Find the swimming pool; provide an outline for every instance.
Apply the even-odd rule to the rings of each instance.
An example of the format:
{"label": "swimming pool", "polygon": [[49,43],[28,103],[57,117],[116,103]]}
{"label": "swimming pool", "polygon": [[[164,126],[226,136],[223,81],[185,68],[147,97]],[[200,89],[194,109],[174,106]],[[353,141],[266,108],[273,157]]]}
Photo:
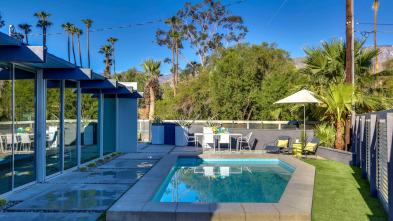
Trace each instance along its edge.
{"label": "swimming pool", "polygon": [[208,159],[186,158],[179,158],[174,165],[166,178],[152,199],[153,202],[213,202],[222,203],[237,202],[242,203],[246,202],[255,203],[278,203],[295,169],[282,161],[278,159]]}

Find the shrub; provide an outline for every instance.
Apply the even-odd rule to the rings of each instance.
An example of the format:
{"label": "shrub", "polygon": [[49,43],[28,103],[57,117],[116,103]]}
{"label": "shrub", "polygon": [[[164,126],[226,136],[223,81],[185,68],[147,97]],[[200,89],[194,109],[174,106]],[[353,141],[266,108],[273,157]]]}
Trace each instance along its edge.
{"label": "shrub", "polygon": [[111,155],[110,157],[109,155],[105,157],[107,160],[111,159]]}
{"label": "shrub", "polygon": [[95,167],[96,165],[96,163],[94,162],[92,162],[87,165],[90,167]]}
{"label": "shrub", "polygon": [[112,152],[104,152],[104,155],[110,154]]}
{"label": "shrub", "polygon": [[114,152],[113,154],[112,152],[112,157],[114,157],[118,156],[118,154]]}
{"label": "shrub", "polygon": [[87,171],[88,169],[88,167],[87,166],[83,166],[78,169],[81,171]]}
{"label": "shrub", "polygon": [[85,163],[91,160],[89,159],[83,159],[82,162]]}
{"label": "shrub", "polygon": [[3,206],[8,204],[8,202],[6,198],[0,198],[0,206]]}
{"label": "shrub", "polygon": [[125,154],[121,151],[118,152],[119,155],[123,154]]}
{"label": "shrub", "polygon": [[102,163],[106,161],[102,158],[99,158],[98,161],[100,163]]}

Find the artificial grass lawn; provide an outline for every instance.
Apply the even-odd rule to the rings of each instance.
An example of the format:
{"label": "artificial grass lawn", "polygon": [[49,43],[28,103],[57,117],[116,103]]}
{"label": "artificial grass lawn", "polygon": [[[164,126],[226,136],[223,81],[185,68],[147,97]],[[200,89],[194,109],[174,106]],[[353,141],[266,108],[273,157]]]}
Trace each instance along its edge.
{"label": "artificial grass lawn", "polygon": [[361,169],[356,167],[352,167],[342,163],[328,160],[304,159],[303,161],[316,167],[316,176],[314,192],[312,216],[312,220],[354,220],[358,221],[363,220],[388,220],[388,217],[378,199],[370,196],[370,187],[367,180],[361,178]]}

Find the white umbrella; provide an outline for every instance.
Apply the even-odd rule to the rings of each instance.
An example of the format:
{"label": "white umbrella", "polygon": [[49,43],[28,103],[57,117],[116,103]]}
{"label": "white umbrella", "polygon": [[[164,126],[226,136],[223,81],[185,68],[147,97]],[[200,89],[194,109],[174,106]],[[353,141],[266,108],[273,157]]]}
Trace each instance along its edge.
{"label": "white umbrella", "polygon": [[304,108],[304,136],[305,138],[306,130],[305,111],[305,104],[310,103],[323,103],[323,102],[316,98],[313,92],[304,89],[283,99],[274,103],[275,104],[289,103],[298,104],[303,104]]}

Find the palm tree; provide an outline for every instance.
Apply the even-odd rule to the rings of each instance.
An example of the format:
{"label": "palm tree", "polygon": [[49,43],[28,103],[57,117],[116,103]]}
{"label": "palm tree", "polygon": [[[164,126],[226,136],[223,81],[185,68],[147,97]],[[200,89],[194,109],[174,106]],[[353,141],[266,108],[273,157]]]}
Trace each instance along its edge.
{"label": "palm tree", "polygon": [[77,29],[75,33],[77,35],[78,45],[79,54],[80,60],[80,67],[83,67],[82,62],[81,54],[80,45],[80,38],[79,38],[82,33],[83,35],[83,31],[81,29]]}
{"label": "palm tree", "polygon": [[[303,71],[310,74],[311,80],[319,85],[327,85],[330,83],[341,83],[345,81],[345,66],[346,46],[342,39],[333,39],[327,42],[323,41],[321,46],[313,47],[308,46],[303,49],[307,57],[305,63],[306,67]],[[379,52],[379,50],[372,49],[362,50],[362,48],[368,38],[362,39],[364,40],[355,39],[354,45],[355,63],[355,80],[360,80],[360,78],[368,74],[372,66],[372,60]]]}
{"label": "palm tree", "polygon": [[152,59],[146,59],[148,60],[143,60],[143,62],[141,65],[144,69],[147,75],[150,76],[145,86],[144,92],[145,101],[147,108],[149,120],[153,121],[154,117],[156,98],[158,96],[159,88],[159,84],[158,77],[161,76],[160,71],[161,61],[156,61]]}
{"label": "palm tree", "polygon": [[47,20],[51,15],[51,14],[44,11],[42,11],[38,13],[33,14],[35,15],[39,20],[36,26],[36,27],[44,29],[43,30],[43,47],[46,48],[46,32],[47,28],[51,26],[53,24]]}
{"label": "palm tree", "polygon": [[181,21],[178,17],[174,16],[172,16],[172,17],[164,21],[164,24],[170,25],[171,27],[171,33],[170,33],[172,40],[171,48],[172,52],[172,57],[173,71],[172,69],[173,75],[174,94],[174,96],[176,96],[177,80],[176,75],[177,77],[177,70],[175,62],[175,47],[176,41],[172,34],[174,35],[175,31],[176,33],[176,28],[181,22]]}
{"label": "palm tree", "polygon": [[85,25],[86,23],[87,29],[87,41],[88,57],[88,68],[90,68],[90,61],[89,46],[89,27],[90,29],[92,22],[93,24],[93,20],[89,19],[83,19],[82,21]]}
{"label": "palm tree", "polygon": [[178,82],[178,74],[179,76],[178,66],[179,48],[179,43],[182,38],[182,32],[179,32],[175,31],[170,33],[171,38],[174,40],[175,46],[176,63],[175,66],[176,67],[175,72],[176,73],[175,76],[176,76],[175,79],[176,84],[174,86],[177,90]]}
{"label": "palm tree", "polygon": [[72,40],[71,38],[72,42],[72,50],[74,59],[74,63],[76,66],[76,59],[74,47],[74,39],[73,37],[75,33],[76,33],[78,29],[74,26],[73,25],[70,29]]}
{"label": "palm tree", "polygon": [[352,104],[355,100],[355,95],[354,97],[352,85],[341,83],[339,84],[330,84],[327,90],[324,90],[321,98],[324,103],[320,106],[320,110],[319,110],[322,115],[322,120],[329,119],[335,123],[336,127],[335,144],[335,148],[342,150],[343,148],[343,142],[342,129],[345,125],[345,121],[347,114],[352,112]]}
{"label": "palm tree", "polygon": [[67,30],[67,34],[68,50],[68,60],[70,63],[70,30],[72,26],[73,26],[75,25],[68,22],[66,23],[61,25],[62,28],[65,28],[66,32]]}
{"label": "palm tree", "polygon": [[[374,48],[377,49],[377,38],[376,40],[377,34],[377,14],[379,6],[379,2],[380,1],[376,0],[375,1],[373,4],[372,8],[374,11]],[[375,73],[373,74],[379,73],[379,68],[378,55],[376,55],[375,58]]]}
{"label": "palm tree", "polygon": [[110,43],[111,43],[113,51],[113,56],[112,54],[113,58],[114,74],[116,74],[115,67],[115,50],[114,43],[118,41],[118,39],[113,37],[110,38],[106,40]]}
{"label": "palm tree", "polygon": [[31,29],[32,26],[26,23],[22,24],[20,24],[18,25],[19,29],[23,30],[21,31],[24,31],[25,36],[26,40],[26,44],[28,44],[28,34],[31,33],[32,30]]}
{"label": "palm tree", "polygon": [[99,52],[101,54],[105,54],[106,61],[105,59],[106,67],[107,74],[108,72],[110,76],[110,57],[112,54],[113,50],[111,46],[112,45],[102,45]]}

